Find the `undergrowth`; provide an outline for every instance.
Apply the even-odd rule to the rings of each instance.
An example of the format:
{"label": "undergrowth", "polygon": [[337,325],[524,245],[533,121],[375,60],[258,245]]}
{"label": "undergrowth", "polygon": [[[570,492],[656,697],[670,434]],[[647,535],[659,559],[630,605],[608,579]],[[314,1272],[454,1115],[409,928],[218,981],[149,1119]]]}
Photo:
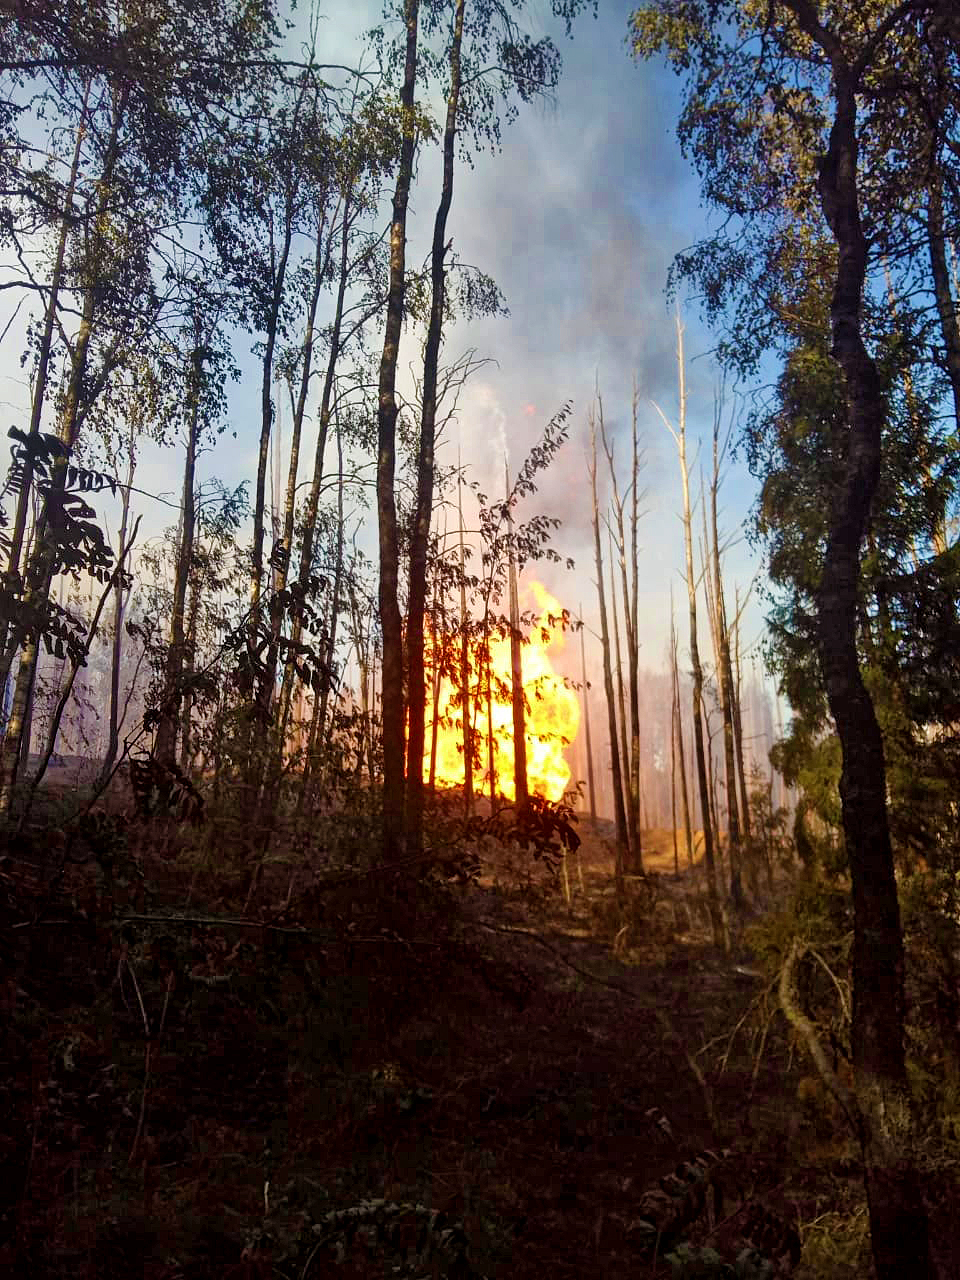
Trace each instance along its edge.
{"label": "undergrowth", "polygon": [[[737,977],[711,947],[700,895],[662,875],[629,881],[618,897],[598,840],[587,847],[586,870],[564,908],[555,868],[577,830],[567,814],[541,815],[520,832],[509,809],[466,822],[454,796],[432,813],[427,855],[416,871],[378,868],[372,854],[377,798],[358,789],[351,812],[288,820],[252,860],[228,841],[231,815],[194,824],[95,813],[73,828],[43,826],[16,834],[0,867],[2,1033],[0,1037],[0,1270],[43,1278],[257,1276],[539,1276],[569,1256],[572,1277],[592,1265],[602,1275],[763,1276],[772,1257],[801,1277],[867,1275],[869,1248],[854,1144],[838,1140],[837,1115],[777,1015],[770,981],[799,933],[825,963],[807,959],[799,988],[807,1010],[842,1062],[848,1041],[843,1015],[849,925],[842,894],[805,887],[750,932],[756,976]],[[955,1177],[957,1091],[950,1057],[921,1016],[911,1022],[911,1079],[929,1117],[930,1153],[946,1185]],[[924,1009],[945,983],[926,914],[934,909],[917,886],[907,911],[912,998]],[[561,921],[603,952],[571,959]],[[510,927],[486,925],[489,911],[509,912]]]}

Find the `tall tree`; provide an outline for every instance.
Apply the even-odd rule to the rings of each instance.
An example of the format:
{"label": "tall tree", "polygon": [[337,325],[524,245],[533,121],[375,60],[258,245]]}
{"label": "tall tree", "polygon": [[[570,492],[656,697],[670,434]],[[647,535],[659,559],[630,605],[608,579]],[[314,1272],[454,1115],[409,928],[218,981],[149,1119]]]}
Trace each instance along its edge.
{"label": "tall tree", "polygon": [[389,280],[379,378],[377,468],[376,482],[379,541],[379,604],[382,640],[383,859],[392,863],[399,851],[403,833],[404,801],[404,740],[405,718],[403,641],[399,600],[399,546],[395,490],[396,430],[398,411],[396,380],[406,287],[406,225],[417,138],[415,107],[420,9],[419,0],[404,0],[405,45],[400,103],[402,112],[401,143],[392,208]]}
{"label": "tall tree", "polygon": [[424,730],[425,720],[424,625],[426,598],[428,547],[434,499],[439,359],[447,295],[445,260],[450,247],[447,242],[447,222],[453,198],[454,154],[462,81],[461,58],[466,0],[454,0],[449,46],[449,77],[442,145],[443,162],[440,198],[435,217],[431,253],[431,303],[424,351],[422,401],[416,471],[417,481],[416,502],[410,542],[407,623],[407,653],[408,717],[406,823],[408,848],[416,856],[422,847]]}
{"label": "tall tree", "polygon": [[[627,781],[627,810],[631,871],[643,874],[640,771],[639,649],[638,626],[638,574],[639,476],[641,461],[638,427],[638,391],[634,383],[631,410],[631,467],[625,492],[621,495],[614,458],[614,449],[605,432],[601,415],[601,439],[611,478],[613,521],[608,523],[611,539],[616,541],[623,609],[629,692],[629,746],[626,741],[627,721],[624,711],[627,700],[623,695],[620,659],[620,643],[616,604],[617,587],[613,567],[614,559],[611,545],[611,587],[617,655],[619,698],[621,713],[624,765]],[[628,572],[628,546],[626,506],[630,502],[629,547],[631,567]]]}
{"label": "tall tree", "polygon": [[856,640],[860,552],[880,469],[882,428],[887,411],[880,376],[864,342],[861,321],[868,251],[860,213],[856,93],[878,47],[912,6],[884,14],[880,27],[856,43],[842,37],[833,25],[824,26],[815,8],[804,0],[787,4],[803,30],[831,63],[833,115],[827,149],[818,162],[818,186],[824,217],[836,240],[838,255],[831,310],[833,355],[843,373],[848,421],[847,461],[840,484],[833,494],[818,605],[820,654],[829,702],[843,750],[841,792],[845,840],[851,871],[855,915],[853,1049],[873,1247],[879,1277],[936,1274],[929,1250],[928,1221],[916,1170],[916,1141],[904,1057],[903,944],[886,805],[886,774],[882,734],[860,670]]}
{"label": "tall tree", "polygon": [[472,723],[471,672],[469,652],[470,640],[467,605],[466,562],[464,535],[462,494],[463,478],[458,457],[457,479],[458,551],[460,608],[459,627],[460,646],[459,661],[459,702],[461,717],[462,751],[464,762],[464,814],[469,817],[473,804],[473,774],[475,747]]}
{"label": "tall tree", "polygon": [[699,650],[697,607],[697,580],[694,569],[692,517],[686,437],[687,395],[682,323],[678,312],[676,321],[678,380],[678,421],[675,429],[658,405],[654,406],[677,446],[682,490],[682,519],[684,532],[685,576],[688,598],[689,646],[692,675],[692,714],[695,754],[703,836],[708,898],[715,942],[720,943],[722,935],[722,924],[717,888],[714,846],[715,825],[711,815],[711,789],[704,738],[702,711],[704,679]]}
{"label": "tall tree", "polygon": [[734,704],[736,695],[730,651],[730,637],[725,603],[721,563],[721,546],[718,515],[718,495],[720,486],[722,453],[726,452],[726,440],[722,449],[719,442],[721,397],[715,405],[712,440],[713,450],[713,463],[710,487],[709,537],[704,547],[704,564],[710,566],[707,577],[712,573],[712,600],[708,595],[708,606],[712,611],[712,622],[716,651],[716,670],[722,720],[726,793],[726,804],[732,902],[737,909],[743,908],[743,894],[741,878],[742,847],[741,842],[741,813],[737,790],[738,783],[734,721],[739,713]]}
{"label": "tall tree", "polygon": [[[508,554],[508,583],[511,663],[511,681],[515,798],[518,808],[526,807],[529,800],[527,769],[525,710],[525,697],[522,670],[522,639],[517,566],[516,557],[512,549],[513,539],[513,524],[512,513],[508,506],[508,531],[511,542],[511,549]],[[510,491],[509,473],[505,462],[505,492],[509,500]]]}
{"label": "tall tree", "polygon": [[187,611],[187,595],[193,569],[196,534],[196,466],[204,429],[213,426],[225,408],[221,390],[230,366],[217,341],[219,319],[217,299],[200,287],[194,300],[186,332],[186,349],[183,353],[184,461],[180,517],[175,562],[168,644],[154,751],[157,760],[170,767],[175,761],[177,733],[184,694],[182,683],[187,662],[189,621]]}
{"label": "tall tree", "polygon": [[[688,256],[679,269],[720,285],[708,297],[714,314],[731,320],[725,354],[733,361],[733,342],[755,359],[760,331],[782,343],[789,294],[821,268],[830,282],[830,354],[840,377],[833,482],[828,491],[825,545],[816,598],[815,636],[826,694],[842,751],[840,790],[843,831],[854,905],[854,991],[852,1035],[856,1096],[875,1264],[879,1278],[936,1275],[917,1166],[917,1138],[905,1068],[903,948],[887,802],[887,770],[883,734],[861,670],[858,642],[861,560],[882,473],[889,398],[882,370],[869,345],[870,272],[899,239],[905,205],[873,199],[889,157],[884,124],[892,101],[909,97],[901,71],[934,29],[956,48],[959,35],[952,7],[937,0],[871,3],[853,14],[847,6],[800,0],[776,0],[762,15],[744,6],[717,6],[710,27],[691,8],[673,27],[669,5],[652,5],[634,16],[637,53],[666,49],[677,70],[690,76],[680,135],[697,156],[708,199],[742,218],[759,251],[756,263],[741,255],[742,271],[730,276],[731,257],[722,238]],[[832,238],[831,253],[816,256],[818,229],[810,223],[816,209]],[[757,269],[767,270],[756,293]]]}
{"label": "tall tree", "polygon": [[[522,10],[522,0],[507,5],[498,0],[435,0],[424,9],[426,34],[442,33],[447,73],[446,109],[442,137],[442,173],[440,198],[435,216],[430,259],[430,309],[424,348],[420,426],[416,458],[416,498],[410,540],[405,664],[408,705],[406,788],[406,836],[414,854],[422,843],[425,685],[424,662],[424,617],[426,602],[427,553],[434,501],[439,361],[445,316],[450,308],[446,260],[452,244],[447,239],[447,226],[453,197],[455,150],[458,135],[463,152],[472,143],[498,145],[500,137],[500,114],[512,115],[514,93],[523,103],[553,90],[558,83],[561,57],[550,38],[535,40],[520,29],[511,10]],[[501,309],[499,293],[483,278],[466,274],[461,291],[461,303],[467,311],[493,311]],[[573,17],[589,0],[550,0],[553,13],[563,18],[568,35]],[[436,60],[431,49],[424,60],[427,66]]]}
{"label": "tall tree", "polygon": [[609,629],[605,593],[597,473],[597,437],[598,419],[603,410],[598,402],[597,408],[591,407],[588,418],[590,434],[590,451],[588,455],[588,467],[591,485],[595,565],[597,577],[598,607],[600,615],[604,684],[607,704],[616,837],[615,870],[618,892],[622,892],[625,853],[629,846],[626,814],[623,796],[621,758],[619,742]]}

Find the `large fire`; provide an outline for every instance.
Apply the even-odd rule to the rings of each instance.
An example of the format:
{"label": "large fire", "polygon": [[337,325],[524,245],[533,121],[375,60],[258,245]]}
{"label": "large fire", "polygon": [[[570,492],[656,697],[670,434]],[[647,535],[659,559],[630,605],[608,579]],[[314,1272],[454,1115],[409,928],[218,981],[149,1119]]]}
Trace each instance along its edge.
{"label": "large fire", "polygon": [[[550,656],[562,650],[566,638],[559,620],[563,609],[553,596],[537,582],[529,582],[527,588],[535,603],[538,619],[522,649],[522,670],[526,707],[525,720],[528,790],[558,802],[570,784],[571,771],[564,757],[564,747],[574,741],[581,721],[579,697],[554,671]],[[474,769],[473,782],[476,793],[490,791],[489,762],[490,724],[492,728],[495,791],[507,798],[515,799],[511,656],[509,635],[490,639],[491,697],[488,716],[486,667],[479,672],[471,670],[471,712],[479,768]],[[462,713],[453,684],[444,678],[439,689],[435,777],[438,785],[462,787],[464,783]],[[424,776],[430,771],[431,727],[427,727]]]}

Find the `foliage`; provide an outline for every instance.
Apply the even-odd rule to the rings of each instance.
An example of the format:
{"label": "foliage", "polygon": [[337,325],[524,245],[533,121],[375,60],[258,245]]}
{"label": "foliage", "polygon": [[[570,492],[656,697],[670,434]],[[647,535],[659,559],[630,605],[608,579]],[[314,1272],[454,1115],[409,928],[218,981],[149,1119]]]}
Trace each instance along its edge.
{"label": "foliage", "polygon": [[803,1228],[803,1260],[796,1274],[799,1280],[858,1280],[868,1273],[871,1265],[869,1227],[865,1206],[860,1206],[853,1211],[830,1211],[821,1213]]}
{"label": "foliage", "polygon": [[168,816],[178,823],[190,822],[195,825],[202,824],[204,813],[204,799],[191,781],[176,764],[164,764],[149,756],[144,758],[133,757],[129,764],[129,776],[137,817],[148,822],[153,816]]}
{"label": "foliage", "polygon": [[753,1248],[747,1247],[740,1251],[733,1263],[726,1263],[718,1252],[710,1247],[697,1248],[684,1243],[666,1255],[666,1261],[670,1264],[672,1276],[677,1280],[755,1280],[766,1280],[776,1275],[773,1262],[765,1259]]}
{"label": "foliage", "polygon": [[762,920],[748,928],[746,936],[750,947],[757,960],[771,976],[777,973],[788,955],[794,939],[805,939],[811,948],[831,950],[848,945],[852,922],[852,911],[846,889],[818,881],[802,880],[792,888],[786,901]]}
{"label": "foliage", "polygon": [[793,870],[796,847],[787,834],[789,811],[784,807],[774,808],[772,779],[765,776],[760,767],[755,765],[751,772],[748,800],[751,823],[751,837],[744,844],[744,857],[756,867],[761,865],[766,873],[768,889],[773,891],[775,871]]}
{"label": "foliage", "polygon": [[564,801],[552,802],[534,793],[523,807],[507,805],[494,810],[488,818],[476,814],[470,821],[468,830],[472,836],[479,838],[491,837],[506,845],[514,845],[532,856],[534,860],[543,860],[550,870],[555,870],[565,851],[574,852],[581,844],[575,828],[577,818],[572,808]]}

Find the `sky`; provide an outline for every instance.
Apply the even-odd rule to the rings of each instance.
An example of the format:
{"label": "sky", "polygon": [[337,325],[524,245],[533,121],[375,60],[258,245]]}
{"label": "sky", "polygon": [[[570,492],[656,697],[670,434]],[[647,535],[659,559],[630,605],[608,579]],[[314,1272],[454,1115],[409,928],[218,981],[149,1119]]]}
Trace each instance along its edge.
{"label": "sky", "polygon": [[[505,294],[511,314],[453,329],[444,348],[452,356],[469,345],[496,361],[472,378],[461,399],[459,443],[485,485],[499,486],[503,467],[500,440],[505,436],[512,462],[521,458],[562,403],[573,401],[570,440],[522,511],[542,510],[564,519],[555,547],[577,563],[573,574],[544,565],[542,577],[562,602],[575,610],[581,599],[591,626],[596,616],[589,487],[586,468],[587,413],[598,385],[624,470],[629,458],[631,383],[636,376],[640,394],[639,424],[647,461],[644,477],[646,515],[641,526],[641,638],[644,664],[659,668],[668,641],[670,580],[677,595],[686,589],[677,575],[683,556],[679,473],[675,445],[649,400],[655,400],[675,424],[678,398],[674,312],[664,290],[673,255],[705,234],[709,225],[693,170],[681,155],[674,131],[681,98],[675,78],[662,67],[634,62],[625,44],[631,4],[606,1],[598,19],[581,17],[569,42],[549,21],[545,3],[533,4],[531,25],[555,34],[565,60],[562,80],[553,106],[528,106],[504,133],[501,154],[480,156],[474,169],[459,167],[449,228],[458,255],[493,275]],[[702,434],[708,456],[716,375],[708,355],[715,339],[700,325],[694,303],[683,308],[688,366],[690,455]],[[439,178],[432,157],[422,160],[415,195],[411,258],[425,256]],[[756,485],[742,464],[729,468],[721,497],[721,524],[733,535],[755,499]],[[743,542],[728,552],[729,578],[745,588],[755,573],[758,559]],[[754,608],[744,634],[748,640],[760,635],[762,614]]]}
{"label": "sky", "polygon": [[[630,3],[601,0],[599,17],[580,16],[568,41],[545,0],[530,0],[521,17],[533,35],[552,34],[564,57],[563,78],[552,102],[521,106],[519,118],[504,129],[501,151],[476,155],[474,166],[458,165],[448,230],[457,256],[494,277],[506,298],[510,315],[454,325],[445,336],[444,357],[453,360],[470,347],[489,361],[463,388],[458,421],[447,428],[444,461],[455,462],[458,448],[482,490],[500,492],[505,442],[511,466],[519,465],[547,422],[568,400],[573,406],[569,441],[517,515],[521,520],[543,511],[563,520],[552,545],[575,569],[546,565],[531,569],[574,614],[582,604],[590,631],[598,630],[586,450],[588,410],[598,386],[623,467],[628,461],[631,384],[635,377],[640,391],[639,425],[646,456],[644,516],[640,532],[640,633],[642,666],[662,668],[668,643],[670,584],[680,605],[683,547],[676,447],[650,401],[677,421],[676,321],[664,288],[673,255],[705,234],[709,226],[692,169],[680,154],[675,128],[680,102],[679,84],[663,66],[634,63],[626,44]],[[249,382],[231,394],[232,430],[200,463],[200,478],[216,475],[230,485],[255,476],[257,399]],[[688,365],[690,454],[702,435],[707,466],[716,376],[708,355],[715,339],[699,323],[695,302],[683,308]],[[362,31],[381,19],[380,6],[367,0],[327,0],[319,26],[318,60],[355,65]],[[439,188],[439,147],[423,151],[411,200],[408,262],[425,261]],[[755,498],[756,486],[741,462],[728,467],[721,499],[722,532],[734,539]],[[177,506],[181,457],[145,449],[136,484]],[[20,364],[19,321],[0,345],[0,402],[15,412],[25,406],[28,390]],[[728,595],[752,581],[759,558],[741,538],[727,553]],[[155,534],[176,520],[175,508],[141,498],[145,530]],[[419,354],[421,335],[407,331],[401,355],[401,385],[411,390],[408,366]],[[760,638],[763,608],[754,604],[742,629],[746,645]],[[364,533],[373,548],[375,516],[371,506]],[[312,442],[306,440],[303,458],[312,457]],[[241,336],[239,348],[247,351],[252,340]],[[115,534],[116,513],[106,515]],[[701,644],[710,647],[704,622]]]}

